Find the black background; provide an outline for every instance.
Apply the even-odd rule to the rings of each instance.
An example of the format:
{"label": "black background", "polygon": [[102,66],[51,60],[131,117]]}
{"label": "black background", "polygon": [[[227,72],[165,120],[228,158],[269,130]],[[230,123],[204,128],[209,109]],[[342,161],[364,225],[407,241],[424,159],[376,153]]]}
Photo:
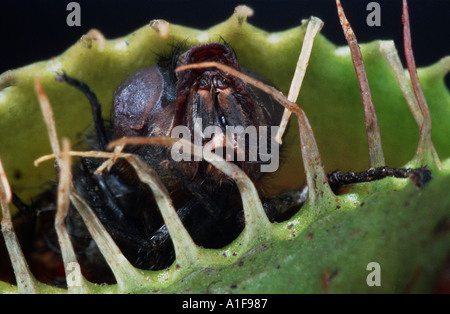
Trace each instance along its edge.
{"label": "black background", "polygon": [[[127,34],[156,18],[164,19],[172,23],[185,25],[203,29],[208,28],[228,18],[238,4],[247,4],[255,10],[255,15],[249,19],[250,23],[268,31],[277,31],[300,25],[301,20],[312,15],[318,16],[326,23],[321,33],[335,43],[342,45],[346,44],[338,18],[334,0],[281,0],[223,1],[151,0],[146,1],[128,0],[77,0],[81,7],[81,27],[69,27],[66,23],[66,18],[69,12],[65,9],[70,0],[56,0],[24,1],[2,0],[0,6],[0,73],[41,60],[45,60],[62,53],[91,28],[97,28],[108,38],[116,38]],[[418,66],[425,66],[435,62],[445,55],[450,55],[450,0],[409,0],[414,52]],[[347,16],[358,37],[359,42],[365,42],[376,39],[395,39],[398,48],[402,48],[401,0],[376,0],[381,6],[381,27],[369,27],[366,23],[367,12],[366,7],[370,0],[341,0]]]}

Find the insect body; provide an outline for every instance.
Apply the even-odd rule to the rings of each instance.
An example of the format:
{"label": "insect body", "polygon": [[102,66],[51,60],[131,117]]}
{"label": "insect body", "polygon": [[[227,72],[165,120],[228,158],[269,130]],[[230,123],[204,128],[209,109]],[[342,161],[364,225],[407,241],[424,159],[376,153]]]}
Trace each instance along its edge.
{"label": "insect body", "polygon": [[[283,108],[268,95],[254,89],[241,80],[217,69],[196,69],[175,74],[174,70],[176,66],[207,61],[216,61],[240,70],[236,57],[227,46],[217,43],[208,43],[189,49],[175,57],[131,74],[115,91],[110,126],[106,128],[100,116],[100,106],[95,96],[86,85],[64,74],[59,76],[58,80],[67,82],[83,91],[91,101],[98,141],[96,145],[103,150],[110,140],[125,137],[147,137],[170,136],[177,126],[184,126],[192,137],[199,136],[201,145],[208,143],[216,134],[206,134],[206,127],[215,126],[217,131],[225,134],[229,126],[254,127],[258,132],[260,127],[276,126],[280,122]],[[110,172],[101,175],[94,173],[101,161],[83,158],[74,173],[75,187],[89,203],[118,244],[121,249],[134,265],[146,269],[159,269],[169,266],[174,257],[170,238],[150,189],[139,181],[133,169],[124,161],[118,161]],[[177,162],[173,160],[170,148],[154,145],[126,147],[127,151],[137,155],[155,170],[169,191],[183,223],[197,244],[206,247],[219,248],[231,242],[243,229],[242,207],[239,193],[234,183],[218,170],[202,160],[194,160]],[[261,178],[260,161],[249,162],[245,160],[233,160],[255,183]],[[77,212],[72,210],[69,219],[73,237],[88,239],[88,231],[81,225]],[[224,142],[224,146],[231,146],[233,155],[242,150],[248,158],[247,139],[242,143],[233,135]],[[84,240],[85,246],[92,244]]]}

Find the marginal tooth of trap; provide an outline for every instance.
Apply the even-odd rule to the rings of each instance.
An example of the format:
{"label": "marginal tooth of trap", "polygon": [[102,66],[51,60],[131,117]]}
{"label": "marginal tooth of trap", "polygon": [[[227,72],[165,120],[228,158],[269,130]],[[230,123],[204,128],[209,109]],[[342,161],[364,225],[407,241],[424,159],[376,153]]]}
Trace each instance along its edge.
{"label": "marginal tooth of trap", "polygon": [[101,166],[97,168],[95,172],[97,174],[101,174],[105,168],[106,169],[107,169],[109,172],[121,153],[124,147],[124,145],[120,145],[115,147],[113,152],[113,156],[112,157],[107,159]]}
{"label": "marginal tooth of trap", "polygon": [[240,5],[235,8],[234,15],[237,19],[240,25],[241,24],[242,25],[246,20],[249,16],[250,17],[254,15],[254,10],[251,8],[245,5]]}
{"label": "marginal tooth of trap", "polygon": [[13,71],[9,70],[0,75],[0,91],[8,87],[16,85],[17,81],[15,75],[15,73],[16,71]]}
{"label": "marginal tooth of trap", "polygon": [[[299,94],[306,71],[309,61],[311,53],[314,40],[317,34],[322,28],[324,24],[323,21],[315,17],[311,17],[308,24],[305,34],[301,51],[297,64],[295,72],[293,77],[288,95],[288,99],[292,102],[296,102]],[[280,144],[282,144],[282,138],[292,112],[285,108],[275,140]]]}
{"label": "marginal tooth of trap", "polygon": [[361,52],[355,35],[346,17],[342,6],[340,0],[336,0],[339,18],[346,39],[350,48],[352,59],[358,80],[364,109],[365,124],[369,152],[370,168],[376,168],[385,165],[384,157],[377,117],[374,107],[368,80]]}
{"label": "marginal tooth of trap", "polygon": [[[227,162],[220,156],[210,151],[207,154],[203,154],[203,158],[208,162],[231,178],[235,181],[240,192],[244,210],[244,214],[246,225],[245,232],[252,237],[257,236],[265,240],[270,238],[272,234],[272,226],[265,213],[257,191],[253,183],[243,170],[237,166],[229,162]],[[225,136],[222,132],[221,134],[216,134],[213,140],[215,143],[211,147],[211,148],[219,142],[222,143],[225,141]],[[183,140],[184,145],[190,145],[190,142]]]}
{"label": "marginal tooth of trap", "polygon": [[[409,15],[407,1],[403,0],[403,14],[402,18],[403,22],[403,33],[404,51],[406,59],[408,71],[410,76],[414,94],[423,117],[423,122],[420,126],[420,137],[416,155],[422,167],[426,162],[426,154],[432,153],[434,158],[439,160],[436,151],[433,151],[431,139],[431,118],[428,105],[423,92],[419,79],[415,62],[415,60],[412,48]],[[438,166],[441,164],[438,161]]]}
{"label": "marginal tooth of trap", "polygon": [[325,196],[333,195],[326,178],[318,147],[310,124],[303,110],[301,110],[297,113],[298,119],[300,140],[303,162],[305,170],[308,188],[308,201],[312,203],[317,203]]}
{"label": "marginal tooth of trap", "polygon": [[128,291],[127,287],[136,283],[140,280],[144,282],[147,281],[146,277],[137,269],[132,266],[122,253],[113,240],[98,218],[90,207],[80,194],[76,191],[72,185],[69,197],[72,203],[78,211],[94,241],[110,267],[115,277],[120,291]]}
{"label": "marginal tooth of trap", "polygon": [[12,223],[9,205],[11,198],[11,191],[1,160],[0,161],[0,202],[2,209],[2,213],[1,228],[4,239],[11,261],[16,279],[19,294],[20,293],[38,293],[36,281],[29,268],[22,251]]}
{"label": "marginal tooth of trap", "polygon": [[37,76],[34,83],[35,91],[36,95],[38,99],[46,126],[52,150],[56,157],[57,161],[59,165],[60,159],[60,148],[57,135],[53,111],[51,108],[50,102],[43,88],[39,77]]}
{"label": "marginal tooth of trap", "polygon": [[63,260],[66,273],[66,280],[68,288],[68,292],[74,294],[87,293],[86,281],[81,272],[79,264],[76,257],[75,252],[65,225],[65,219],[67,215],[70,203],[69,200],[69,195],[72,181],[71,168],[70,143],[68,139],[63,139],[63,152],[61,160],[57,196],[57,212],[55,216],[55,226]]}
{"label": "marginal tooth of trap", "polygon": [[[75,189],[71,183],[69,197],[72,203],[78,211],[91,235],[115,276],[120,291],[125,291],[138,280],[144,283],[147,279],[143,274],[131,265],[122,253],[90,207],[82,197]],[[51,106],[47,96],[41,85],[38,76],[35,80],[35,86],[36,94],[38,98],[47,128],[53,152],[60,169],[64,167],[62,159]]]}
{"label": "marginal tooth of trap", "polygon": [[87,34],[83,35],[80,39],[80,40],[87,48],[91,48],[92,47],[92,43],[94,40],[97,41],[98,45],[98,49],[99,51],[103,51],[105,47],[106,43],[106,40],[104,36],[99,30],[95,29],[90,29]]}
{"label": "marginal tooth of trap", "polygon": [[163,218],[164,222],[167,227],[174,246],[177,260],[177,264],[181,267],[191,265],[197,261],[199,254],[199,250],[193,241],[188,232],[185,228],[174,207],[166,187],[163,185],[154,169],[151,168],[137,156],[130,156],[125,159],[134,167],[140,180],[148,185],[151,189]]}
{"label": "marginal tooth of trap", "polygon": [[[410,110],[416,122],[421,130],[416,155],[416,159],[419,161],[423,161],[426,157],[423,155],[427,153],[426,147],[430,147],[432,155],[439,169],[441,167],[441,163],[431,139],[431,133],[423,132],[421,131],[432,127],[424,125],[427,123],[431,124],[431,120],[425,120],[424,116],[413,91],[410,86],[410,82],[404,70],[399,56],[393,41],[380,41],[380,51],[386,61],[390,66],[394,73],[395,77],[406,100]],[[424,164],[420,164],[417,166],[421,166]]]}
{"label": "marginal tooth of trap", "polygon": [[162,39],[167,39],[169,35],[169,30],[170,26],[169,22],[166,21],[161,19],[156,19],[151,21],[150,20],[149,26],[153,29],[159,34]]}
{"label": "marginal tooth of trap", "polygon": [[445,77],[450,71],[450,56],[448,56],[441,58],[439,61],[432,66],[433,76],[436,79],[440,79]]}
{"label": "marginal tooth of trap", "polygon": [[325,196],[333,195],[328,184],[321,160],[320,155],[314,136],[312,129],[306,116],[302,109],[294,103],[290,101],[279,91],[273,87],[265,84],[234,69],[221,63],[213,62],[202,62],[204,63],[191,64],[178,67],[175,72],[196,68],[204,68],[215,67],[221,70],[241,79],[247,83],[265,92],[290,111],[296,114],[298,118],[299,131],[303,162],[307,176],[308,192],[310,202],[315,202]]}

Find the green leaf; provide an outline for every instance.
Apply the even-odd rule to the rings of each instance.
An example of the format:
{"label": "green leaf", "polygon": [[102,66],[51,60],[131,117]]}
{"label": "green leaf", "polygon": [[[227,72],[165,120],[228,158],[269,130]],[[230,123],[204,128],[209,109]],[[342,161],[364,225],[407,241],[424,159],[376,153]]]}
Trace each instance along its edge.
{"label": "green leaf", "polygon": [[[168,293],[186,292],[193,293],[382,293],[426,293],[435,292],[436,282],[450,247],[450,233],[448,227],[450,219],[450,200],[447,192],[450,187],[450,176],[434,178],[424,189],[418,190],[411,184],[399,191],[390,190],[371,194],[353,210],[345,211],[339,210],[313,223],[291,240],[272,242],[255,248],[231,266],[220,268],[206,268],[191,275],[171,287],[159,292]],[[381,286],[368,287],[366,280],[370,272],[366,268],[369,262],[376,262],[380,264]],[[443,202],[436,202],[437,198]]]}

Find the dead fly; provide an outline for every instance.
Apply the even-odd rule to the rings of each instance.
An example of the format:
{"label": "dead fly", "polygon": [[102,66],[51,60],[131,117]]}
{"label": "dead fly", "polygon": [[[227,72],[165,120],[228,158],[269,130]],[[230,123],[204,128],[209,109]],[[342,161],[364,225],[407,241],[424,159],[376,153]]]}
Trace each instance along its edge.
{"label": "dead fly", "polygon": [[[176,126],[185,126],[192,136],[200,135],[202,147],[216,135],[205,135],[207,126],[216,126],[216,132],[226,134],[229,126],[255,127],[258,133],[261,127],[279,126],[284,109],[268,95],[227,73],[215,68],[197,69],[176,73],[175,68],[184,65],[209,61],[219,62],[241,71],[234,53],[225,44],[207,43],[184,51],[131,75],[115,90],[110,123],[104,123],[101,114],[101,106],[94,92],[85,84],[65,74],[59,74],[56,79],[77,88],[85,94],[91,105],[95,129],[92,149],[105,151],[109,141],[126,137],[168,137]],[[164,269],[174,261],[174,253],[169,234],[149,187],[140,182],[134,170],[126,161],[119,159],[111,169],[100,174],[96,171],[103,161],[89,158],[81,158],[81,162],[73,169],[74,187],[88,203],[112,236],[124,254],[134,266],[144,269]],[[180,218],[196,244],[209,248],[219,248],[231,242],[243,230],[244,224],[240,195],[235,183],[214,167],[202,160],[175,162],[170,148],[155,145],[137,146],[126,146],[123,151],[135,154],[156,171],[169,192]],[[81,265],[96,274],[103,261],[77,211],[71,207],[66,223],[78,254],[82,256]],[[234,162],[255,182],[262,178],[261,166],[265,163],[261,155],[255,160],[249,161],[233,158]],[[232,153],[237,154],[243,149],[247,158],[249,154],[249,147],[242,147],[249,142],[248,136],[243,142],[232,136],[227,136],[224,146],[232,149]],[[266,205],[271,220],[277,219],[277,208],[273,205]],[[294,201],[292,206],[283,206],[281,211],[300,206],[299,201]],[[221,148],[216,145],[212,152],[217,152]],[[203,125],[198,130],[198,118]],[[16,205],[24,207],[19,201],[15,200]],[[269,128],[268,142],[272,138]],[[46,243],[51,243],[49,235]]]}

